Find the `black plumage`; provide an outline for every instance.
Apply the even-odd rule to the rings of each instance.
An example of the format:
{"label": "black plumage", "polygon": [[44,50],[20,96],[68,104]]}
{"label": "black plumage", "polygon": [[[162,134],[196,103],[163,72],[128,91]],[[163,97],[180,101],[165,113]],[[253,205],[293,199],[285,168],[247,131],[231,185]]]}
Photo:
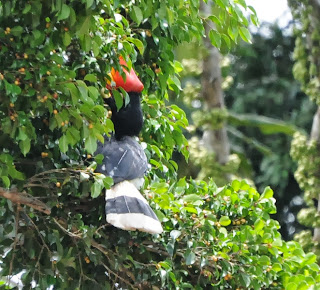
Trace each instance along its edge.
{"label": "black plumage", "polygon": [[115,132],[115,139],[120,141],[123,136],[138,136],[142,128],[143,124],[143,116],[141,107],[140,100],[141,93],[132,92],[128,93],[130,98],[130,102],[127,106],[123,106],[119,111],[117,108],[113,97],[106,99],[106,102],[109,106],[112,112],[111,120],[113,121]]}

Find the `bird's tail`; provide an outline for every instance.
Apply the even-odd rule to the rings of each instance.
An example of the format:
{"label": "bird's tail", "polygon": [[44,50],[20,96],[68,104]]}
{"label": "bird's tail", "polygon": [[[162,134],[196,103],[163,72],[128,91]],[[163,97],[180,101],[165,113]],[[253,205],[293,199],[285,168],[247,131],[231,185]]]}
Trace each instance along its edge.
{"label": "bird's tail", "polygon": [[116,227],[126,230],[137,230],[154,234],[162,233],[163,230],[160,222],[146,200],[132,183],[128,181],[122,181],[106,191],[106,221]]}

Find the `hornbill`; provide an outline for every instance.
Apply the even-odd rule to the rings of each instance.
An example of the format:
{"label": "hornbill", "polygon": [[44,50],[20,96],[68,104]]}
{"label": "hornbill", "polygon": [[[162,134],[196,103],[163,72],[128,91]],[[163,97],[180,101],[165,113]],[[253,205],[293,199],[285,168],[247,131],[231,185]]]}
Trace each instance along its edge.
{"label": "hornbill", "polygon": [[[118,71],[112,70],[111,73],[112,80],[115,84],[115,89],[121,87],[128,93],[130,100],[128,105],[118,110],[112,96],[106,100],[111,109],[112,113],[111,121],[113,121],[115,132],[113,136],[105,138],[104,144],[99,143],[98,148],[95,154],[102,154],[104,157],[102,164],[98,165],[97,171],[113,178],[114,184],[110,189],[106,190],[106,221],[116,227],[126,230],[138,230],[154,234],[161,233],[163,229],[156,215],[150,207],[148,203],[138,190],[144,184],[144,176],[148,168],[148,164],[146,156],[143,149],[136,139],[142,128],[143,122],[143,117],[140,102],[140,96],[143,89],[143,85],[132,68],[129,72],[123,68],[126,75],[126,81],[122,78]],[[120,58],[120,65],[126,65],[124,60]]]}

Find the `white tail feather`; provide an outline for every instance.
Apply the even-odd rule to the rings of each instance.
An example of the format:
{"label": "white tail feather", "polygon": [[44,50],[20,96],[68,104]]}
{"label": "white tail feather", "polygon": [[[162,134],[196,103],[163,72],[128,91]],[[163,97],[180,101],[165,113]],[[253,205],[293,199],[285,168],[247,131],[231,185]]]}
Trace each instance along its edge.
{"label": "white tail feather", "polygon": [[106,221],[116,227],[126,230],[137,230],[154,234],[160,234],[163,230],[161,224],[150,207],[147,201],[136,188],[133,184],[128,181],[124,181],[117,184],[110,189],[106,191]]}

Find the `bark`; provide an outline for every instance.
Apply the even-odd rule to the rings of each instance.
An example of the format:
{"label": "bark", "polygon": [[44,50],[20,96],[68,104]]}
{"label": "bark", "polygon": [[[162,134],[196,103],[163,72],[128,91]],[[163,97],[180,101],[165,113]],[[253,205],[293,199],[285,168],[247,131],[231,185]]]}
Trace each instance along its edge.
{"label": "bark", "polygon": [[3,188],[0,187],[0,197],[6,198],[7,199],[14,203],[19,204],[23,204],[28,206],[31,207],[36,210],[44,213],[48,215],[51,213],[51,209],[45,204],[36,198],[24,192],[19,192],[15,190],[12,190],[8,191]]}
{"label": "bark", "polygon": [[[203,60],[203,70],[201,82],[202,84],[202,96],[204,100],[207,111],[208,110],[219,108],[224,109],[225,106],[224,101],[224,96],[221,85],[222,79],[220,65],[221,56],[217,48],[211,44],[208,34],[212,26],[214,26],[213,23],[206,22],[205,24],[206,38],[204,38],[204,43],[207,53]],[[226,128],[224,127],[216,130],[210,129],[204,131],[201,144],[210,152],[213,151],[216,155],[217,161],[221,164],[227,164],[230,152],[230,148]],[[201,1],[201,10],[203,14],[208,15],[211,11],[211,1],[208,1],[208,5]]]}

